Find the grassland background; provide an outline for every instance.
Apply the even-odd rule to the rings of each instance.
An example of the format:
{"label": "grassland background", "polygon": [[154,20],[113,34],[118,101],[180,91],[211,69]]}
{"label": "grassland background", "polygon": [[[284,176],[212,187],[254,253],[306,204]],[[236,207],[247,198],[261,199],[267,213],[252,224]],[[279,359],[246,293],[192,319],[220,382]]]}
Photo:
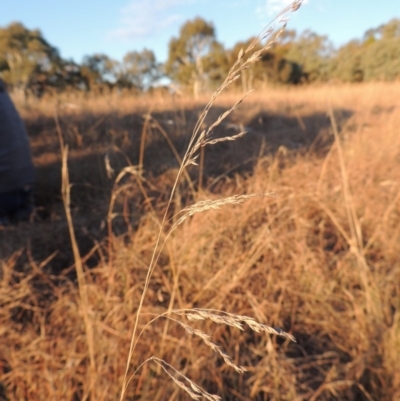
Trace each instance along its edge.
{"label": "grassland background", "polygon": [[[197,383],[228,400],[400,400],[400,116],[400,83],[372,83],[355,85],[285,88],[274,88],[253,93],[227,123],[216,130],[215,136],[236,132],[242,125],[250,131],[242,140],[206,148],[199,167],[188,170],[190,179],[181,180],[173,206],[175,212],[197,200],[275,190],[277,198],[256,198],[238,206],[229,206],[189,218],[170,238],[157,265],[145,304],[141,327],[156,314],[175,308],[205,307],[251,316],[269,325],[281,327],[296,336],[297,344],[204,322],[195,326],[207,332],[238,363],[249,369],[243,376],[231,370],[196,337],[191,337],[175,324],[161,319],[147,328],[140,340],[132,363],[136,367],[152,354],[164,359]],[[173,149],[182,156],[194,125],[207,99],[164,95],[134,97],[113,95],[93,98],[63,96],[25,102],[15,99],[29,132],[37,175],[34,224],[26,223],[0,229],[0,398],[12,400],[117,400],[120,392],[134,319],[158,229],[157,216],[162,216],[179,164]],[[66,144],[70,145],[68,165],[72,190],[71,213],[86,273],[89,315],[94,328],[95,373],[91,372],[72,251],[61,196],[61,157],[56,121]],[[148,363],[132,378],[127,395],[128,400],[183,400],[189,397],[156,367]],[[210,115],[211,122],[239,97],[233,93],[221,96]],[[116,184],[115,177],[125,166],[137,165],[143,158],[143,179],[127,174]],[[332,110],[338,125],[340,144],[335,140],[328,110]],[[112,193],[115,201],[112,215],[109,208]],[[106,165],[106,155],[115,174]],[[340,164],[340,148],[345,162]]]}

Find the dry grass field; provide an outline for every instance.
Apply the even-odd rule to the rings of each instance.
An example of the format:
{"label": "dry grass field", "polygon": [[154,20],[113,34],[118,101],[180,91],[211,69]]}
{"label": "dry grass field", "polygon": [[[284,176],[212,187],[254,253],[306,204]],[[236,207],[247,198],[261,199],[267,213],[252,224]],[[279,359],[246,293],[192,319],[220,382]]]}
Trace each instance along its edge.
{"label": "dry grass field", "polygon": [[[126,400],[186,400],[190,398],[162,368],[166,368],[177,380],[185,380],[157,359],[138,366],[152,356],[160,358],[212,394],[219,394],[223,400],[292,401],[392,401],[400,400],[400,97],[400,83],[378,83],[361,85],[282,88],[255,91],[215,132],[215,137],[237,134],[243,127],[249,132],[241,139],[204,147],[195,166],[191,166],[179,181],[168,216],[173,226],[181,209],[202,200],[274,191],[278,197],[255,197],[237,205],[229,204],[188,217],[169,237],[154,268],[138,329],[142,331],[132,357]],[[94,99],[74,96],[16,102],[29,132],[37,175],[35,194],[36,210],[31,222],[0,229],[0,399],[9,401],[70,400],[114,401],[119,399],[137,311],[160,224],[183,155],[196,122],[207,100],[161,94],[138,97],[112,95]],[[191,322],[184,316],[161,317],[146,325],[155,317],[173,309],[206,308],[251,317],[269,326],[283,328],[298,341],[221,324],[209,319]],[[68,170],[71,187],[70,211],[79,252],[74,254],[62,197],[60,136],[68,148]],[[230,92],[218,98],[206,121],[207,126],[239,98]],[[232,363],[248,369],[243,375],[230,368],[200,333],[205,333],[232,358]],[[189,333],[182,322],[202,332]]]}

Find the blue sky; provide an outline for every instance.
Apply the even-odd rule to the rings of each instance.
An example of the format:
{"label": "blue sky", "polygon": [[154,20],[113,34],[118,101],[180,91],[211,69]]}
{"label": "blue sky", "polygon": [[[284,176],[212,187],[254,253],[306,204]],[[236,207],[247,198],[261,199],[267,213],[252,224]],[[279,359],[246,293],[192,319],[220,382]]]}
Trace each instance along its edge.
{"label": "blue sky", "polygon": [[[127,51],[140,50],[146,47],[154,51],[159,61],[164,61],[167,55],[169,38],[178,35],[180,26],[189,19],[199,16],[213,23],[216,28],[217,38],[227,47],[231,47],[237,42],[258,34],[273,17],[291,1],[287,0],[63,0],[0,0],[1,7],[0,18],[0,27],[15,21],[21,22],[30,29],[37,28],[41,30],[45,38],[60,51],[62,57],[81,62],[84,55],[98,53],[104,53],[119,61]],[[336,46],[343,44],[351,39],[361,37],[366,30],[386,22],[393,18],[400,18],[400,0],[306,0],[301,8],[292,15],[288,27],[300,31],[310,29],[320,34],[328,35]]]}

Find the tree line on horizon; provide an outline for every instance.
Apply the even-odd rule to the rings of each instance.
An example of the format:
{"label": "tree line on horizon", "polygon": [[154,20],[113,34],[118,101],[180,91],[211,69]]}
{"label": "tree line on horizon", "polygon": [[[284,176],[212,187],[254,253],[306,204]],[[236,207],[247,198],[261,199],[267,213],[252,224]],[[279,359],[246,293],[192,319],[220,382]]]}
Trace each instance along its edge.
{"label": "tree line on horizon", "polygon": [[[195,96],[215,88],[222,82],[242,48],[246,48],[254,38],[236,43],[231,49],[227,49],[217,39],[214,25],[199,17],[183,23],[178,36],[170,39],[168,57],[164,64],[157,61],[154,52],[148,49],[129,51],[120,62],[104,54],[85,55],[81,63],[63,59],[56,48],[45,39],[39,30],[30,30],[21,23],[15,22],[0,28],[0,76],[12,90],[19,90],[39,96],[46,92],[74,90],[99,93],[115,90],[141,93],[159,87],[161,82],[170,82],[170,86],[180,91],[191,90]],[[393,81],[400,78],[400,19],[392,19],[388,23],[366,31],[361,39],[353,40],[335,50],[329,38],[307,30],[299,34],[293,30],[286,30],[271,48],[263,54],[261,61],[243,73],[236,86],[246,91],[256,85],[316,83],[321,82],[361,82],[375,80]]]}

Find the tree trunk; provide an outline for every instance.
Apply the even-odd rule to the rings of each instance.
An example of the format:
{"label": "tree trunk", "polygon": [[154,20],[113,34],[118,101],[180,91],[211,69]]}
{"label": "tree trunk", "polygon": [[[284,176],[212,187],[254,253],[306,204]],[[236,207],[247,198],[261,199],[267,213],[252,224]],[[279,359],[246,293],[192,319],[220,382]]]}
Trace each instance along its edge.
{"label": "tree trunk", "polygon": [[194,96],[197,100],[202,90],[203,76],[204,74],[202,58],[199,54],[196,58],[195,68],[196,70],[194,73]]}
{"label": "tree trunk", "polygon": [[193,90],[193,94],[195,99],[198,99],[200,93],[201,87],[201,83],[197,76],[194,81]]}

